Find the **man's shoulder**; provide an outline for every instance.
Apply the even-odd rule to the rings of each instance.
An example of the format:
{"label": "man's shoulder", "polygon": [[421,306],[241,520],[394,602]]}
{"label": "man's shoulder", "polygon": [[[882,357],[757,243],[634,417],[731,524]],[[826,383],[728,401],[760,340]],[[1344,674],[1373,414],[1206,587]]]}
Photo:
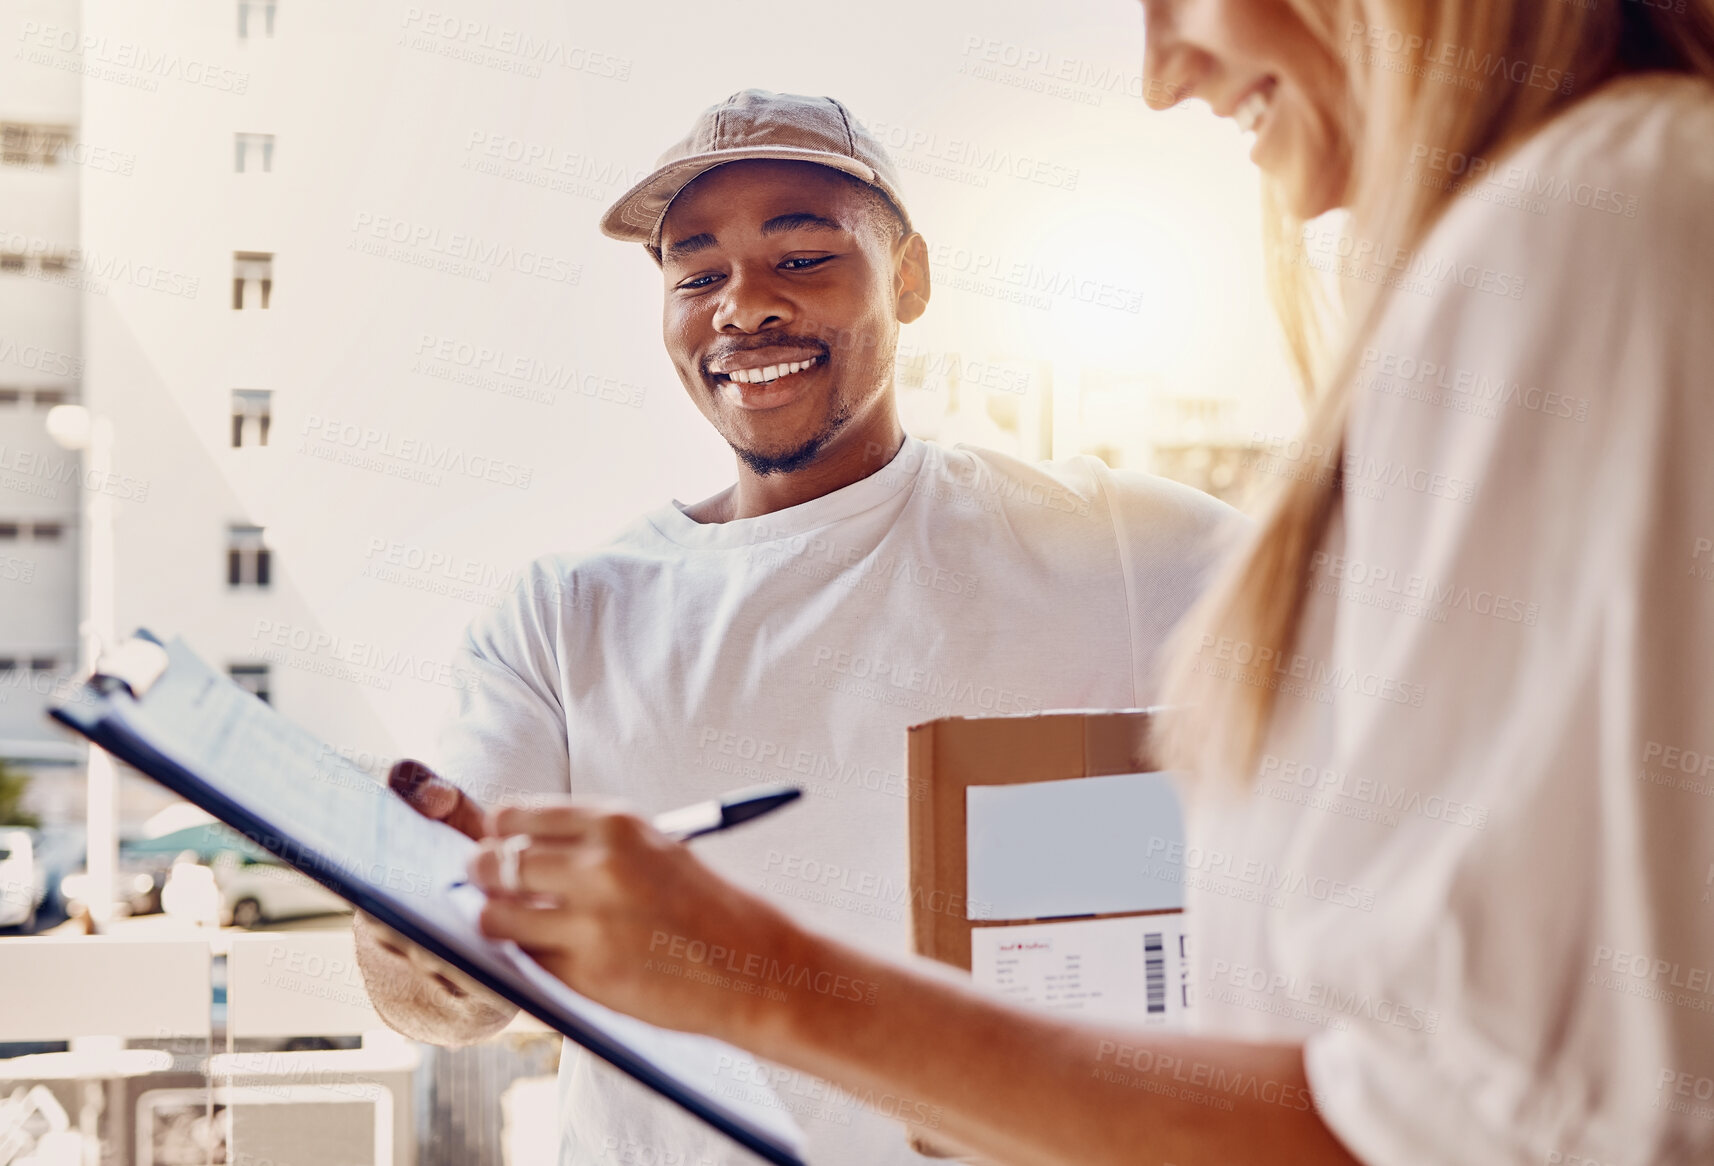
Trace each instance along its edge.
{"label": "man's shoulder", "polygon": [[1093,456],[1081,455],[1050,461],[1030,462],[998,451],[963,445],[951,447],[930,446],[933,485],[941,488],[944,501],[971,503],[969,509],[1006,514],[1008,519],[1035,512],[1061,521],[1070,516],[1120,527],[1132,536],[1191,537],[1242,522],[1238,512],[1223,502],[1195,488],[1143,471],[1113,469]]}
{"label": "man's shoulder", "polygon": [[640,575],[659,571],[675,558],[645,516],[636,519],[606,541],[589,549],[548,552],[528,561],[514,571],[511,585],[491,597],[487,610],[469,624],[473,636],[503,641],[522,632],[531,640],[555,639],[577,613],[594,613],[606,595],[625,590],[627,583],[635,583]]}
{"label": "man's shoulder", "polygon": [[587,548],[544,553],[531,560],[520,569],[521,585],[533,582],[570,584],[579,581],[590,581],[652,567],[675,558],[675,547],[662,536],[654,522],[655,512],[636,517],[602,542]]}
{"label": "man's shoulder", "polygon": [[1101,468],[1113,501],[1116,520],[1136,534],[1152,536],[1163,540],[1188,539],[1199,541],[1210,535],[1229,534],[1247,529],[1250,519],[1227,503],[1200,489],[1155,474],[1134,470]]}
{"label": "man's shoulder", "polygon": [[992,449],[968,445],[945,446],[924,441],[920,448],[924,461],[916,492],[955,511],[994,515],[1006,513],[1009,518],[1033,514],[1098,519],[1105,503],[1101,487],[1092,469],[1093,459],[1085,458],[1032,462]]}

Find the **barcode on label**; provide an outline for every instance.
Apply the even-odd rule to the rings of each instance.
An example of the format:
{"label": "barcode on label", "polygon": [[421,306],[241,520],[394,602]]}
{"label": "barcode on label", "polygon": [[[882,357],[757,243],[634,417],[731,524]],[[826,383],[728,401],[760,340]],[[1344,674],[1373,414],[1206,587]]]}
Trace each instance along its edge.
{"label": "barcode on label", "polygon": [[1166,981],[1163,936],[1162,932],[1147,932],[1144,937],[1147,1009],[1150,1014],[1166,1012]]}
{"label": "barcode on label", "polygon": [[1189,978],[1189,967],[1187,945],[1187,938],[1182,932],[1179,936],[1179,964],[1181,984],[1181,1005],[1187,1009],[1191,1007],[1191,994]]}

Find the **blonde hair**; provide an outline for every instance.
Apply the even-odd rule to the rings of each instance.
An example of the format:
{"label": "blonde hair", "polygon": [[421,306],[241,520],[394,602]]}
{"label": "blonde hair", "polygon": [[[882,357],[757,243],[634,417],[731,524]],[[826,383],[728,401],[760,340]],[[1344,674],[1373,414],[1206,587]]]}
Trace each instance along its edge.
{"label": "blonde hair", "polygon": [[[1418,246],[1455,196],[1453,191],[1409,179],[1413,153],[1438,149],[1469,158],[1494,159],[1576,101],[1615,76],[1659,69],[1714,77],[1714,0],[1684,0],[1680,6],[1656,7],[1625,0],[1286,0],[1323,48],[1344,65],[1352,145],[1347,230],[1359,255],[1393,257]],[[1180,627],[1170,654],[1164,699],[1177,710],[1165,722],[1156,747],[1166,764],[1211,778],[1243,781],[1254,771],[1275,706],[1274,667],[1294,651],[1312,560],[1342,502],[1341,462],[1357,354],[1387,300],[1384,281],[1346,270],[1343,328],[1332,353],[1319,342],[1318,280],[1307,259],[1303,221],[1281,211],[1276,191],[1266,202],[1271,293],[1306,393],[1308,417],[1299,449],[1326,452],[1317,463],[1295,469],[1267,505],[1254,538]],[[1204,644],[1226,641],[1220,674],[1205,666]]]}

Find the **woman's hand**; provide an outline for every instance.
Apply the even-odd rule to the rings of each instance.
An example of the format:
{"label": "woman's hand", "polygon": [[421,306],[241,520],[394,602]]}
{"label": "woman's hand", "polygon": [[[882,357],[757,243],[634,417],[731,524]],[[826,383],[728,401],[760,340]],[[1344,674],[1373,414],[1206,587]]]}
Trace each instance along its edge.
{"label": "woman's hand", "polygon": [[[537,808],[503,808],[491,811],[489,835],[470,863],[469,878],[490,897],[479,924],[489,938],[513,940],[573,989],[603,1004],[662,1026],[714,1035],[756,1048],[786,1023],[786,1007],[800,989],[831,990],[834,970],[812,966],[814,941],[773,906],[737,888],[709,869],[686,847],[663,836],[642,819],[617,807],[565,800]],[[503,848],[517,836],[516,891],[502,885]]]}

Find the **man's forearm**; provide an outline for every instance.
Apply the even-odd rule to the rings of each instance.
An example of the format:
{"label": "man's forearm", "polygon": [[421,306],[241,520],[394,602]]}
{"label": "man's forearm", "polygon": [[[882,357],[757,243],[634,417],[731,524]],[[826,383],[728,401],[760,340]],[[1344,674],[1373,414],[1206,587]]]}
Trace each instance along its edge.
{"label": "man's forearm", "polygon": [[380,1017],[392,1028],[411,1039],[447,1046],[474,1044],[494,1035],[508,1024],[518,1009],[489,995],[468,991],[446,977],[414,962],[409,952],[385,936],[370,918],[358,913],[353,922],[356,955],[371,1001]]}

